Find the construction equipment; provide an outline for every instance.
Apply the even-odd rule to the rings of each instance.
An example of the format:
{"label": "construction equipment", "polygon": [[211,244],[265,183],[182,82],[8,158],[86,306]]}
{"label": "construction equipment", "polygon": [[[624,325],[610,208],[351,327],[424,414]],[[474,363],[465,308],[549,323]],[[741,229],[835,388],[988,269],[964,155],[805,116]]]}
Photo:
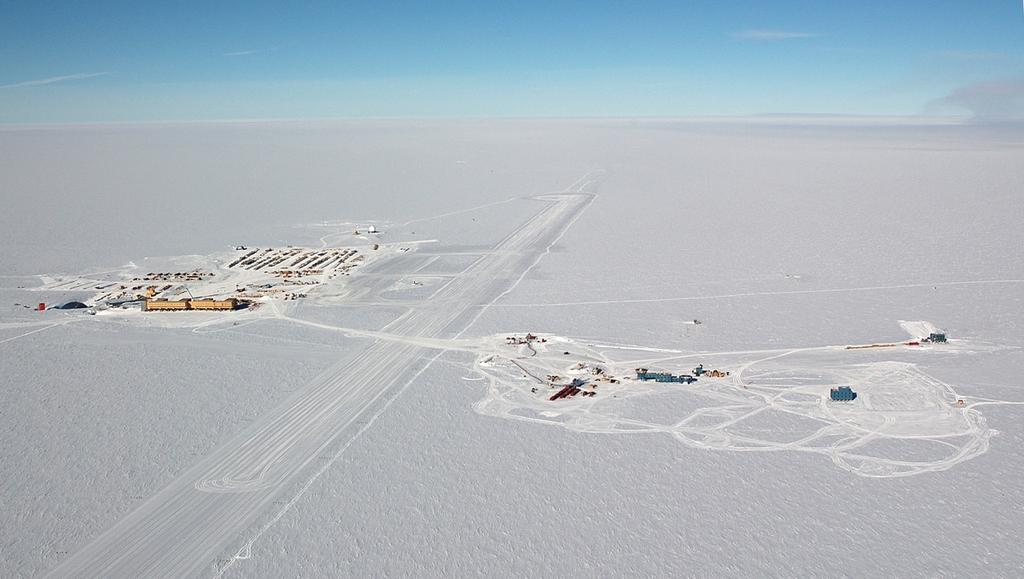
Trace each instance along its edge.
{"label": "construction equipment", "polygon": [[[533,342],[538,340],[538,336],[528,333],[525,337],[515,336],[507,336],[505,339],[507,344],[512,345],[520,345],[529,344]],[[547,340],[541,340],[542,342]]]}
{"label": "construction equipment", "polygon": [[922,342],[939,343],[946,343],[947,341],[946,333],[934,332],[930,333],[928,337],[923,339]]}

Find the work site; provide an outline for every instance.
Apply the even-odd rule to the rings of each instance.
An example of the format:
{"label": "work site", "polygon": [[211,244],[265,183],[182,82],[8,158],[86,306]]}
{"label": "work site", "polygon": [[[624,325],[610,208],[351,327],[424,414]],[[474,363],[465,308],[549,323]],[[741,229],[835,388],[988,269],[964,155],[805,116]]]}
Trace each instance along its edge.
{"label": "work site", "polygon": [[[477,357],[476,373],[488,383],[488,396],[474,405],[483,414],[562,427],[575,431],[602,434],[663,433],[690,447],[721,451],[787,451],[819,454],[851,473],[872,478],[907,477],[946,469],[984,453],[992,434],[977,407],[993,401],[960,395],[953,386],[921,372],[914,363],[915,353],[952,355],[977,349],[978,345],[951,339],[928,322],[902,322],[907,331],[925,330],[928,334],[899,343],[840,345],[734,353],[692,353],[609,343],[589,343],[562,337],[531,333],[504,337],[502,348],[495,338],[493,350]],[[869,352],[879,348],[901,348],[900,359],[878,359]]]}
{"label": "work site", "polygon": [[[74,294],[91,293],[92,297],[76,302],[91,313],[136,310],[144,312],[226,312],[242,309],[254,310],[268,301],[289,301],[302,299],[325,284],[340,286],[354,269],[370,260],[398,251],[398,247],[384,247],[376,241],[368,246],[312,249],[291,246],[276,248],[250,248],[237,245],[233,252],[212,255],[145,259],[146,267],[153,268],[159,266],[161,271],[138,274],[139,267],[134,264],[98,275],[72,276],[40,276],[42,284],[34,290],[51,295],[55,293]],[[42,312],[49,308],[46,301],[32,307]],[[57,304],[49,304],[50,308],[70,309]]]}

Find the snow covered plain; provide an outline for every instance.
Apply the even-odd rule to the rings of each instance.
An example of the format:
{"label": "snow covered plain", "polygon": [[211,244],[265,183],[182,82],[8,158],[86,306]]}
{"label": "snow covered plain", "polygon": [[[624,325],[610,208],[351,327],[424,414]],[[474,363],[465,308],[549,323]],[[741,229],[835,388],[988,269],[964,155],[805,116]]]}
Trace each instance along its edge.
{"label": "snow covered plain", "polygon": [[[1024,568],[1017,544],[1024,525],[1022,371],[1024,205],[1016,194],[1024,175],[1021,127],[775,121],[768,122],[586,121],[337,122],[10,129],[1,130],[4,252],[0,254],[0,373],[4,523],[0,532],[1,574],[227,576],[400,575],[1018,575]],[[46,278],[115,272],[167,256],[216,255],[234,246],[349,246],[352,228],[374,223],[387,243],[409,246],[301,299],[228,314],[34,312],[17,305],[91,298],[95,293],[43,288]],[[581,360],[626,375],[636,364],[679,373],[700,362],[732,371],[729,378],[692,384],[600,384],[596,395],[552,402],[512,361],[530,369],[568,372]],[[845,344],[907,341],[930,323],[950,333],[949,345],[846,351]],[[537,356],[502,343],[502,335],[541,332],[559,346]],[[849,382],[863,395],[850,405],[825,402],[829,386]]]}

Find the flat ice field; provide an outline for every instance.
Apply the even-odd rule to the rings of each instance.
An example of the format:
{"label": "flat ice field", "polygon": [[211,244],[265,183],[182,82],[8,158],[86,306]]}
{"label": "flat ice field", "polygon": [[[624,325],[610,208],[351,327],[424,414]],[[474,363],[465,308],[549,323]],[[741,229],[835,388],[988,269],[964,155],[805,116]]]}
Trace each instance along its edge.
{"label": "flat ice field", "polygon": [[[1019,538],[1024,532],[1024,337],[1024,205],[1016,190],[1024,178],[1024,129],[1018,126],[755,119],[740,121],[395,121],[0,128],[3,252],[0,256],[1,575],[70,577],[511,576],[1011,576],[1024,574]],[[88,308],[36,310],[75,300]],[[853,400],[832,399],[842,385],[857,393]]]}

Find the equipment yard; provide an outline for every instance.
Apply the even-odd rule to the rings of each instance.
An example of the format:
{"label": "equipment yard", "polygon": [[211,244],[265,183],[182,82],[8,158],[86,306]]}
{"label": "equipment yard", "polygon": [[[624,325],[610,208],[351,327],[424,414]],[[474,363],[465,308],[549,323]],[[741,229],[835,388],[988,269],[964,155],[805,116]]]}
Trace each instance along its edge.
{"label": "equipment yard", "polygon": [[[742,352],[697,353],[671,352],[632,345],[590,344],[562,337],[547,336],[532,340],[529,352],[518,351],[492,340],[493,350],[477,358],[476,371],[488,380],[488,396],[473,407],[482,414],[559,426],[580,432],[607,434],[667,434],[689,447],[720,451],[804,452],[822,455],[844,470],[867,477],[902,477],[947,469],[986,452],[992,433],[979,407],[1001,403],[990,399],[976,399],[958,394],[954,387],[919,370],[913,356],[925,353],[922,348],[908,348],[897,360],[867,360],[844,345]],[[623,412],[641,402],[643,406],[659,405],[665,408],[687,408],[667,420],[650,421]],[[958,341],[946,346],[936,346],[933,353],[951,355],[976,354],[991,348]],[[835,400],[831,390],[843,391],[841,384],[855,384],[859,395],[849,402]],[[636,366],[656,363],[662,368],[692,368],[681,373],[653,372]],[[737,371],[705,370],[700,360],[709,360]],[[914,442],[912,448],[887,445],[887,441]],[[764,424],[778,424],[775,434],[765,430]]]}

